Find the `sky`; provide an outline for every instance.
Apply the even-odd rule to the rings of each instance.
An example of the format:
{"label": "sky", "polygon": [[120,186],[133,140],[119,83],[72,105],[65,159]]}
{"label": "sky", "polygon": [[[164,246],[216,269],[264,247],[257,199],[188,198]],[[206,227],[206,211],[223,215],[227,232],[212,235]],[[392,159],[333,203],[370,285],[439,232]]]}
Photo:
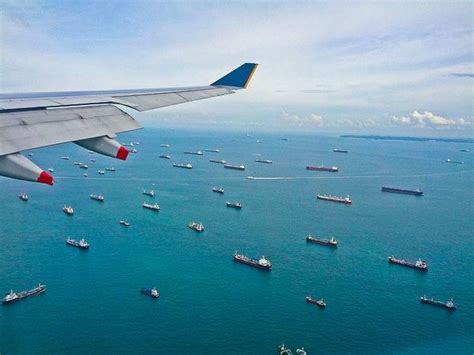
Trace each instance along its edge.
{"label": "sky", "polygon": [[248,88],[234,95],[165,108],[147,113],[132,113],[140,122],[149,127],[220,129],[251,131],[280,131],[314,133],[347,133],[473,137],[474,107],[474,1],[389,2],[345,1],[124,1],[48,1],[0,0],[0,89],[1,93],[16,92],[62,91],[207,85],[246,61],[260,64]]}

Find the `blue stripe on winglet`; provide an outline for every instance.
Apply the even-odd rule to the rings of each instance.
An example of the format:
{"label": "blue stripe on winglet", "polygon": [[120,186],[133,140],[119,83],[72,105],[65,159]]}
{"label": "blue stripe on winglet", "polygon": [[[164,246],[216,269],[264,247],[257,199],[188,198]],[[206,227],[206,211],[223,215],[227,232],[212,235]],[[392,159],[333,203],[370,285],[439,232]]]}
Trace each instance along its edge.
{"label": "blue stripe on winglet", "polygon": [[254,63],[245,63],[236,69],[211,84],[213,86],[228,86],[240,88],[246,88],[248,85],[258,65]]}

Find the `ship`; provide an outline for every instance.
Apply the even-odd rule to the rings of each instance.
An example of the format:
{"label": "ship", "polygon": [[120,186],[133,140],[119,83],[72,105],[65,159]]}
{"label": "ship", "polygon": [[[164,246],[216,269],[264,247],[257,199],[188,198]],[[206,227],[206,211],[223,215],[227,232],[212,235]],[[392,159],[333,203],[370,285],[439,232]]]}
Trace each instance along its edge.
{"label": "ship", "polygon": [[204,231],[204,227],[202,223],[200,223],[192,222],[188,224],[188,228],[189,228],[193,230],[198,232],[202,232]]}
{"label": "ship", "polygon": [[159,158],[167,159],[171,159],[171,156],[167,154],[163,154],[159,156],[161,157]]}
{"label": "ship", "polygon": [[330,167],[322,166],[306,166],[306,170],[315,171],[319,171],[334,172],[338,172],[338,168],[334,166]]}
{"label": "ship", "polygon": [[28,201],[29,199],[28,195],[25,193],[21,193],[19,196],[20,199],[24,201]]}
{"label": "ship", "polygon": [[444,302],[435,300],[432,298],[427,298],[425,294],[424,296],[420,297],[420,301],[423,303],[425,303],[440,307],[443,307],[451,310],[455,310],[456,308],[453,299],[448,300],[450,301]]}
{"label": "ship", "polygon": [[127,220],[121,220],[118,222],[122,225],[127,227],[131,225],[130,224]]}
{"label": "ship", "polygon": [[149,196],[154,197],[155,195],[155,191],[153,190],[143,190],[143,194]]}
{"label": "ship", "polygon": [[96,159],[92,158],[91,157],[90,162],[96,162]]}
{"label": "ship", "polygon": [[185,151],[184,154],[195,155],[203,155],[203,152],[201,151]]}
{"label": "ship", "polygon": [[387,187],[383,186],[381,189],[382,192],[396,193],[401,194],[406,194],[410,195],[423,196],[423,193],[420,188],[414,189],[415,190],[397,188]]}
{"label": "ship", "polygon": [[38,295],[46,291],[46,286],[44,285],[39,284],[38,286],[30,290],[24,291],[19,292],[17,293],[12,290],[11,289],[9,293],[8,292],[2,300],[3,305],[4,304],[8,304],[31,296]]}
{"label": "ship", "polygon": [[464,164],[464,161],[456,161],[451,159],[447,159],[446,161],[447,163],[458,164]]}
{"label": "ship", "polygon": [[188,163],[189,164],[181,164],[175,163],[174,162],[173,167],[184,168],[188,169],[192,169],[193,167],[192,165]]}
{"label": "ship", "polygon": [[72,215],[74,214],[74,210],[71,206],[67,206],[65,205],[62,210],[68,215]]}
{"label": "ship", "polygon": [[469,149],[461,149],[458,151],[463,152],[467,152],[465,153],[469,152]]}
{"label": "ship", "polygon": [[334,149],[333,148],[333,152],[340,153],[348,153],[348,150],[336,149],[338,148]]}
{"label": "ship", "polygon": [[69,160],[70,159],[69,156],[62,156],[61,159],[65,160]]}
{"label": "ship", "polygon": [[306,241],[311,243],[328,246],[333,247],[337,247],[338,243],[336,239],[333,237],[330,238],[332,239],[318,239],[310,235],[309,234],[306,238]]}
{"label": "ship", "polygon": [[268,164],[272,164],[272,160],[266,160],[260,159],[256,159],[255,162]]}
{"label": "ship", "polygon": [[155,287],[152,288],[142,288],[141,291],[142,294],[149,296],[153,298],[158,298],[161,296]]}
{"label": "ship", "polygon": [[326,306],[326,302],[325,304],[324,299],[317,300],[313,298],[310,296],[306,296],[306,301],[309,303],[314,304],[322,308],[325,308]]}
{"label": "ship", "polygon": [[72,164],[75,165],[80,166],[83,164],[80,162],[76,161]]}
{"label": "ship", "polygon": [[206,152],[213,152],[218,153],[221,151],[218,149],[205,149]]}
{"label": "ship", "polygon": [[170,146],[169,144],[161,144],[160,147],[167,148],[171,147]]}
{"label": "ship", "polygon": [[88,177],[88,174],[86,173],[83,174],[84,177]]}
{"label": "ship", "polygon": [[226,204],[227,207],[231,208],[240,209],[242,208],[242,204],[239,202],[234,203],[232,202],[227,201]]}
{"label": "ship", "polygon": [[415,262],[408,261],[403,259],[398,259],[394,256],[393,255],[388,257],[388,262],[392,263],[413,268],[418,269],[423,271],[427,271],[428,269],[428,265],[426,261],[419,259]]}
{"label": "ship", "polygon": [[133,149],[128,152],[135,154],[139,152],[138,151],[137,149]]}
{"label": "ship", "polygon": [[343,197],[334,196],[330,195],[317,195],[317,198],[321,200],[329,201],[347,204],[352,204],[352,201],[350,197],[349,196]]}
{"label": "ship", "polygon": [[229,169],[237,170],[241,170],[241,171],[245,170],[245,166],[243,165],[236,165],[226,164],[225,163],[224,168]]}
{"label": "ship", "polygon": [[233,257],[234,261],[241,263],[261,269],[267,270],[271,270],[272,266],[272,263],[267,259],[263,256],[259,259],[254,259],[238,253],[236,250]]}
{"label": "ship", "polygon": [[142,206],[145,208],[150,209],[155,211],[159,211],[160,210],[160,206],[157,203],[153,204],[149,204],[145,202],[143,202]]}
{"label": "ship", "polygon": [[277,352],[278,350],[279,355],[293,355],[293,352],[287,347],[283,344],[282,344],[277,347]]}
{"label": "ship", "polygon": [[98,174],[100,175],[104,175],[105,174],[105,170],[98,170]]}
{"label": "ship", "polygon": [[95,194],[90,194],[90,198],[94,200],[96,200],[100,202],[104,202],[105,199],[104,196]]}
{"label": "ship", "polygon": [[88,165],[86,164],[80,163],[79,168],[84,169],[88,169]]}
{"label": "ship", "polygon": [[113,167],[109,167],[104,169],[107,171],[115,172],[117,170]]}
{"label": "ship", "polygon": [[48,168],[48,170],[49,172],[54,173],[54,169],[52,168]]}
{"label": "ship", "polygon": [[224,194],[224,188],[222,187],[213,187],[212,190],[214,192],[221,193],[219,194]]}
{"label": "ship", "polygon": [[66,239],[66,244],[72,246],[77,247],[81,249],[89,249],[89,245],[90,246],[83,237],[81,240],[77,241],[68,237],[67,241]]}
{"label": "ship", "polygon": [[224,160],[220,160],[212,159],[209,161],[213,163],[223,164],[227,164],[228,163]]}

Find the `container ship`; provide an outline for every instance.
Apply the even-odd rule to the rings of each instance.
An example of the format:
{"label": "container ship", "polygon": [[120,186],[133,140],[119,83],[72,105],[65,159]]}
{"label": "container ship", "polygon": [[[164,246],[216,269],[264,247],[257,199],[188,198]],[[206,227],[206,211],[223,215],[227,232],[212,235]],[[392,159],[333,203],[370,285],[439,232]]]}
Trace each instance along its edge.
{"label": "container ship", "polygon": [[408,261],[403,259],[398,259],[394,256],[393,255],[388,257],[388,261],[392,263],[417,269],[424,271],[428,271],[428,264],[423,260],[419,259],[415,262]]}
{"label": "container ship", "polygon": [[341,197],[329,195],[317,195],[317,198],[321,200],[329,201],[347,204],[352,204],[352,201],[350,197],[349,196],[345,197]]}
{"label": "container ship", "polygon": [[334,166],[330,167],[320,166],[306,166],[306,170],[315,171],[319,171],[334,172],[338,172],[338,168]]}
{"label": "container ship", "polygon": [[264,159],[266,160],[262,159],[256,159],[255,162],[268,164],[272,164],[272,160]]}
{"label": "container ship", "polygon": [[201,151],[185,151],[184,154],[195,155],[203,155],[203,152]]}
{"label": "container ship", "polygon": [[151,210],[158,211],[160,210],[160,206],[157,203],[153,204],[149,204],[145,202],[142,205],[143,207]]}
{"label": "container ship", "polygon": [[155,287],[151,288],[142,288],[141,291],[142,294],[149,296],[153,298],[159,298],[160,294],[159,293]]}
{"label": "container ship", "polygon": [[337,149],[333,149],[333,152],[340,153],[348,153],[348,150]]}
{"label": "container ship", "polygon": [[214,163],[223,164],[227,164],[227,161],[223,160],[221,160],[211,159],[210,162]]}
{"label": "container ship", "polygon": [[423,196],[423,193],[420,188],[414,189],[415,190],[405,189],[395,188],[389,187],[385,187],[385,186],[381,188],[382,193],[383,192],[395,193],[402,194],[406,194],[410,195]]}
{"label": "container ship", "polygon": [[81,249],[89,249],[90,245],[86,242],[84,238],[78,241],[77,241],[73,239],[69,238],[66,240],[66,244],[72,246],[77,247]]}
{"label": "container ship", "polygon": [[309,303],[314,304],[320,307],[325,308],[326,306],[326,304],[323,299],[317,300],[313,298],[310,296],[306,296],[306,301]]}
{"label": "container ship", "polygon": [[104,196],[95,194],[90,194],[90,198],[97,201],[102,202],[104,202],[105,199]]}
{"label": "container ship", "polygon": [[314,237],[310,235],[309,234],[306,238],[306,240],[307,242],[321,245],[333,247],[337,247],[338,243],[336,239],[333,237],[330,238],[332,239],[319,239]]}
{"label": "container ship", "polygon": [[243,165],[236,165],[226,164],[225,163],[224,168],[229,169],[237,170],[241,170],[241,171],[245,170],[245,166]]}
{"label": "container ship", "polygon": [[263,256],[259,259],[253,259],[238,253],[236,250],[233,257],[234,261],[265,270],[271,270],[272,266],[271,262],[264,257],[266,256]]}
{"label": "container ship", "polygon": [[46,286],[44,285],[39,284],[38,286],[30,290],[24,291],[19,292],[17,293],[12,290],[2,299],[2,303],[5,304],[13,303],[14,302],[22,299],[25,298],[43,293],[46,289]]}
{"label": "container ship", "polygon": [[192,165],[188,163],[189,164],[181,164],[175,163],[174,162],[173,167],[184,168],[188,169],[192,169],[193,167]]}
{"label": "container ship", "polygon": [[425,294],[424,296],[420,297],[420,301],[423,303],[425,303],[433,305],[439,307],[447,308],[451,310],[455,310],[456,308],[452,298],[449,301],[445,302],[435,300],[432,298],[427,298]]}

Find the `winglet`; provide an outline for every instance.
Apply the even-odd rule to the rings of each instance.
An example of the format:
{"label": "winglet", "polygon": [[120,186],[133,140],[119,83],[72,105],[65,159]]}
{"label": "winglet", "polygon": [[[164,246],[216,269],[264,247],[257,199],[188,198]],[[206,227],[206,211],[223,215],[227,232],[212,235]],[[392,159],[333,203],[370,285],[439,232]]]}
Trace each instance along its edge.
{"label": "winglet", "polygon": [[248,85],[258,65],[254,63],[245,63],[231,72],[211,84],[211,86],[226,86],[238,88],[247,88]]}

